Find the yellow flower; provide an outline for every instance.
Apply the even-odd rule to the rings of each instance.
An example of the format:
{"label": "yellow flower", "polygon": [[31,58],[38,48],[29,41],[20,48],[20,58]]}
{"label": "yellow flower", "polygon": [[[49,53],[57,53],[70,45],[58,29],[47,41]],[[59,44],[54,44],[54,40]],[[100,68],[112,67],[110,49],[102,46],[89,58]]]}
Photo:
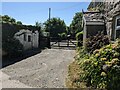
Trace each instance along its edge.
{"label": "yellow flower", "polygon": [[96,66],[99,64],[97,62],[93,64]]}
{"label": "yellow flower", "polygon": [[100,55],[98,53],[94,55],[97,57]]}
{"label": "yellow flower", "polygon": [[106,61],[108,59],[106,58],[101,58],[101,61]]}
{"label": "yellow flower", "polygon": [[104,71],[103,73],[102,71],[101,76],[106,76],[107,75]]}
{"label": "yellow flower", "polygon": [[112,62],[105,62],[107,66],[111,67],[112,66]]}
{"label": "yellow flower", "polygon": [[103,51],[104,48],[101,48],[99,51],[101,51],[99,52]]}
{"label": "yellow flower", "polygon": [[87,58],[84,62],[84,64],[90,64],[92,62],[88,59]]}
{"label": "yellow flower", "polygon": [[106,48],[110,48],[111,46],[112,45],[107,45]]}
{"label": "yellow flower", "polygon": [[94,54],[99,53],[99,49],[97,49],[92,53]]}
{"label": "yellow flower", "polygon": [[114,57],[119,57],[119,53],[115,52],[117,53],[114,53]]}
{"label": "yellow flower", "polygon": [[117,64],[119,60],[118,58],[113,58],[115,59],[112,59],[111,63],[113,64]]}

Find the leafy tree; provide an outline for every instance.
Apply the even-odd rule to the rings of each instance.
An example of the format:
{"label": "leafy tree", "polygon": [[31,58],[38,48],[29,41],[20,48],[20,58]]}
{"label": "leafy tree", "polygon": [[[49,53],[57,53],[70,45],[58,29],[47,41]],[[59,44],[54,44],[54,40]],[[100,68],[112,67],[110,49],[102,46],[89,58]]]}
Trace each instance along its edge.
{"label": "leafy tree", "polygon": [[22,45],[21,44],[18,40],[14,39],[14,34],[20,30],[15,26],[17,25],[13,25],[8,23],[2,23],[2,50],[8,53],[6,54],[10,56],[14,54],[15,57],[16,55],[21,53],[23,49]]}
{"label": "leafy tree", "polygon": [[14,18],[10,18],[9,21],[11,24],[16,24],[16,20]]}
{"label": "leafy tree", "polygon": [[35,25],[36,27],[39,31],[40,32],[41,31],[42,23],[39,23],[38,21],[34,23],[36,24]]}
{"label": "leafy tree", "polygon": [[4,15],[3,17],[2,15],[2,22],[9,22],[10,21],[10,17],[8,15]]}
{"label": "leafy tree", "polygon": [[64,32],[66,32],[66,25],[63,19],[62,21],[60,18],[52,18],[52,19],[49,20],[51,21],[48,20],[44,23],[45,27],[45,31],[50,32],[51,37],[59,37],[59,33],[60,34]]}
{"label": "leafy tree", "polygon": [[77,12],[73,18],[72,23],[70,25],[70,30],[73,37],[75,37],[75,36],[78,32],[82,31],[82,18],[83,14],[81,12]]}
{"label": "leafy tree", "polygon": [[2,17],[2,22],[13,24],[16,24],[16,20],[15,19],[8,16],[9,15],[5,15],[3,16]]}
{"label": "leafy tree", "polygon": [[22,25],[22,22],[21,21],[17,21],[16,24],[18,25]]}
{"label": "leafy tree", "polygon": [[35,26],[37,27],[41,27],[41,22],[40,24],[37,20],[37,22],[35,22]]}

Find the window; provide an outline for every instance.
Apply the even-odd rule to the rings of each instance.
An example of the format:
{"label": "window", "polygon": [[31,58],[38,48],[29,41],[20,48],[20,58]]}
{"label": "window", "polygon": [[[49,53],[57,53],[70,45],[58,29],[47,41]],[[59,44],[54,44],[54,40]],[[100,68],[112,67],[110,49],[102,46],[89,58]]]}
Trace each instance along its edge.
{"label": "window", "polygon": [[118,38],[120,38],[120,15],[116,17],[116,25],[115,25],[116,27],[115,30],[116,28],[115,33],[115,39]]}
{"label": "window", "polygon": [[32,36],[28,35],[28,42],[31,42],[31,37]]}
{"label": "window", "polygon": [[118,18],[117,21],[117,26],[120,26],[120,18]]}
{"label": "window", "polygon": [[116,30],[120,30],[120,15],[118,16],[116,16],[116,21],[115,28]]}

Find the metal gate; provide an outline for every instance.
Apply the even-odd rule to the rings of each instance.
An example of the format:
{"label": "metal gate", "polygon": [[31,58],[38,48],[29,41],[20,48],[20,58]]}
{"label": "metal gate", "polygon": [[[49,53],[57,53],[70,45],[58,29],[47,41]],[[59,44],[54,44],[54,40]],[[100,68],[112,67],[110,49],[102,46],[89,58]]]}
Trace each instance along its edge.
{"label": "metal gate", "polygon": [[50,40],[50,47],[53,48],[76,48],[76,45],[77,41],[72,39],[73,38],[68,37],[64,39],[63,39],[59,37],[51,37]]}

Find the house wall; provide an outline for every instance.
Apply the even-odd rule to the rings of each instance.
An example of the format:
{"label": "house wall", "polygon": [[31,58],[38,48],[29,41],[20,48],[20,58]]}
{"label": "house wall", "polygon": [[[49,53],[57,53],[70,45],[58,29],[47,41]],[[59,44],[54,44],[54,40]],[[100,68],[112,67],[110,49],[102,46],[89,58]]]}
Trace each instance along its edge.
{"label": "house wall", "polygon": [[83,30],[83,46],[85,46],[86,40],[86,36],[87,38],[86,33],[86,26],[84,22],[82,23],[84,23],[83,26],[84,27]]}
{"label": "house wall", "polygon": [[38,48],[39,42],[39,35],[38,31],[34,31],[36,32],[32,34],[33,43],[33,47]]}
{"label": "house wall", "polygon": [[115,40],[118,36],[119,38],[119,33],[120,31],[115,31],[117,30],[116,25],[116,18],[120,17],[120,0],[114,0],[114,3],[113,0],[108,1],[110,2],[105,2],[104,6],[105,4],[105,13],[104,11],[105,15],[106,25],[107,32],[111,40]]}
{"label": "house wall", "polygon": [[[120,13],[120,0],[102,0],[103,2],[103,6],[102,4],[103,9],[103,13],[105,18],[106,26],[107,33],[109,37],[111,40],[115,40],[118,36],[120,31],[116,31],[116,25],[115,27],[116,23],[116,18],[119,17]],[[97,0],[92,0],[92,1],[89,6],[88,9],[89,10],[91,8],[101,9],[101,5],[100,7],[98,2],[94,2]]]}
{"label": "house wall", "polygon": [[86,31],[86,38],[89,38],[90,36],[94,36],[98,33],[103,31],[104,29],[105,31],[105,26],[103,25],[87,25],[86,28],[87,26]]}
{"label": "house wall", "polygon": [[[104,31],[105,29],[105,25],[104,24],[98,25],[100,24],[96,25],[98,24],[94,25],[93,23],[92,25],[88,24],[90,25],[84,24],[83,34],[84,32],[83,37],[83,46],[87,45],[84,43],[86,43],[86,39],[92,36],[94,36],[100,32]],[[106,33],[105,31],[104,33]]]}

